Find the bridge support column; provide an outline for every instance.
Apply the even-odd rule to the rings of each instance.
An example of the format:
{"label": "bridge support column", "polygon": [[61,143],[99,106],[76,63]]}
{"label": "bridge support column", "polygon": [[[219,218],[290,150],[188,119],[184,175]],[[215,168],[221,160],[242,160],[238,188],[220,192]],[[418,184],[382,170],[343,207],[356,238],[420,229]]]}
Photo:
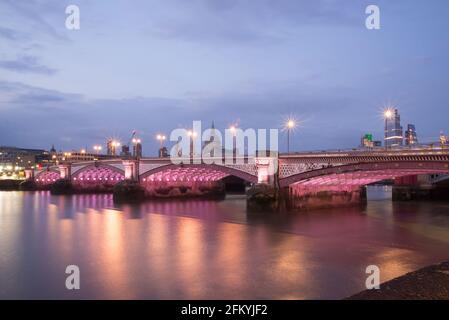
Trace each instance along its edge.
{"label": "bridge support column", "polygon": [[139,161],[137,160],[123,160],[123,164],[125,171],[125,178],[126,180],[130,180],[138,182],[139,178]]}
{"label": "bridge support column", "polygon": [[256,169],[257,167],[258,183],[260,184],[264,184],[272,186],[275,186],[276,179],[278,172],[278,159],[274,157],[257,157],[255,159]]}
{"label": "bridge support column", "polygon": [[63,179],[71,180],[71,164],[69,163],[64,163],[59,165],[60,174],[60,178]]}
{"label": "bridge support column", "polygon": [[114,202],[122,203],[131,202],[139,202],[145,199],[146,193],[144,187],[140,184],[139,179],[139,159],[127,159],[122,161],[124,167],[125,175],[125,180],[115,185],[113,192],[113,198]]}
{"label": "bridge support column", "polygon": [[340,207],[345,207],[361,205],[365,205],[367,200],[365,187],[351,186],[338,186],[307,187],[298,185],[294,185],[282,190],[281,197],[286,209],[295,210],[324,209]]}
{"label": "bridge support column", "polygon": [[392,191],[392,197],[393,201],[410,201],[443,200],[447,200],[449,197],[449,183],[448,181],[436,184],[432,184],[431,179],[429,175],[416,175],[414,176],[409,176],[401,178],[395,180]]}
{"label": "bridge support column", "polygon": [[277,157],[257,157],[255,160],[255,164],[257,169],[258,183],[250,188],[247,193],[247,209],[256,211],[263,210],[268,210],[270,211],[279,209],[278,185],[277,181],[278,177],[278,161]]}
{"label": "bridge support column", "polygon": [[25,169],[25,176],[26,180],[34,181],[34,177],[35,177],[34,173],[34,169],[28,168],[29,169]]}

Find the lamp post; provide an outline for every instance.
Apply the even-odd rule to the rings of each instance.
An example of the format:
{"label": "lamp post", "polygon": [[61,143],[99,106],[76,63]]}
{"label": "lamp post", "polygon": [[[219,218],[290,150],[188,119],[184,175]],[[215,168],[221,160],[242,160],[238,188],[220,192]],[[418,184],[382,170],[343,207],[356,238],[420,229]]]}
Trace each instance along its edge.
{"label": "lamp post", "polygon": [[98,155],[101,150],[102,150],[102,146],[98,145],[94,145],[93,148],[97,155]]}
{"label": "lamp post", "polygon": [[161,157],[165,156],[165,153],[163,151],[163,144],[166,139],[166,136],[162,134],[158,134],[156,137],[157,141],[158,140],[160,144],[159,152],[158,156]]}
{"label": "lamp post", "polygon": [[230,132],[232,133],[233,143],[233,158],[235,159],[237,154],[236,143],[236,132],[237,130],[235,125],[231,125],[229,128]]}
{"label": "lamp post", "polygon": [[194,140],[197,135],[197,133],[191,130],[190,129],[187,133],[190,138],[190,155],[193,159],[194,155]]}
{"label": "lamp post", "polygon": [[290,131],[294,129],[296,127],[296,123],[295,120],[289,118],[285,124],[285,128],[287,131],[287,152],[289,155],[290,151]]}
{"label": "lamp post", "polygon": [[160,148],[164,147],[163,146],[163,142],[166,140],[166,136],[161,134],[158,134],[156,137],[156,138],[160,143]]}

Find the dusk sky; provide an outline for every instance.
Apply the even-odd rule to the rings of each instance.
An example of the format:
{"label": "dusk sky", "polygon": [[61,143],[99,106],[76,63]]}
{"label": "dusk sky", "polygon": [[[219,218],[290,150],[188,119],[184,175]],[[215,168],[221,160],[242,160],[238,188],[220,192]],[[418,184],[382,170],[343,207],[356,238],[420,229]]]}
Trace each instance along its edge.
{"label": "dusk sky", "polygon": [[[224,128],[237,120],[242,128],[279,128],[289,115],[295,116],[302,124],[294,133],[291,150],[335,149],[359,146],[361,134],[372,132],[377,139],[382,140],[383,130],[382,109],[390,104],[399,108],[404,128],[409,122],[416,125],[419,139],[437,141],[441,129],[449,133],[449,0],[346,1],[328,0],[252,0],[240,0],[88,1],[0,0],[0,145],[49,149],[53,143],[58,150],[78,149],[105,142],[107,137],[115,137],[126,143],[134,129],[142,137],[145,155],[155,154],[157,147],[156,134],[162,132],[168,134],[172,129],[191,126],[193,120],[202,120],[206,126],[214,120],[217,128]],[[365,7],[370,4],[379,5],[381,15],[381,30],[368,30],[365,26]],[[70,4],[78,5],[81,12],[81,30],[68,30],[65,26],[65,7]],[[285,149],[285,135],[280,135],[280,146]]]}

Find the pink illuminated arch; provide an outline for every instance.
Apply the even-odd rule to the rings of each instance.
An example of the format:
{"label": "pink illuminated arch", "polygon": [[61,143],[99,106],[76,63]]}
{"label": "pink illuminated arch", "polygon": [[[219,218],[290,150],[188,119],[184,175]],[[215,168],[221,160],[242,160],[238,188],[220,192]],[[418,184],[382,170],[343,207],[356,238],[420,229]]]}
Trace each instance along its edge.
{"label": "pink illuminated arch", "polygon": [[52,169],[48,169],[50,170],[43,171],[38,173],[34,178],[36,183],[40,185],[49,185],[53,183],[57,180],[60,179],[60,172],[56,170]]}
{"label": "pink illuminated arch", "polygon": [[120,169],[110,165],[106,164],[100,164],[98,165],[90,165],[83,168],[78,171],[72,175],[72,182],[79,184],[115,184],[125,179],[124,171]]}
{"label": "pink illuminated arch", "polygon": [[170,164],[147,171],[140,176],[140,180],[144,182],[155,182],[159,181],[172,182],[189,182],[202,181],[206,182],[211,181],[217,181],[231,175],[242,179],[248,182],[255,183],[257,182],[257,177],[253,175],[237,169],[213,164],[186,164],[180,165]]}
{"label": "pink illuminated arch", "polygon": [[433,161],[425,162],[409,161],[407,162],[392,162],[370,163],[355,164],[339,166],[305,172],[284,178],[279,181],[280,187],[286,187],[292,185],[314,186],[333,185],[348,185],[361,186],[384,180],[414,175],[425,174],[432,174],[449,173],[449,162]]}

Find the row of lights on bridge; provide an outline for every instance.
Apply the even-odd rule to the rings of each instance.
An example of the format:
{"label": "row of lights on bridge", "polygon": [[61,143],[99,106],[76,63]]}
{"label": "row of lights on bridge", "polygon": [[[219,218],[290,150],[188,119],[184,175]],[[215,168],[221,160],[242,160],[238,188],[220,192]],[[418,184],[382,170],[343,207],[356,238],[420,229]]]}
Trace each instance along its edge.
{"label": "row of lights on bridge", "polygon": [[[286,120],[284,126],[284,130],[286,130],[288,135],[290,135],[290,132],[295,129],[297,125],[295,120],[292,117]],[[164,142],[168,138],[163,134],[156,134],[156,140],[159,141],[161,149],[163,146]],[[186,134],[194,140],[198,135],[198,133],[190,129]],[[96,154],[99,154],[104,148],[100,145],[93,145],[93,149]],[[234,136],[237,131],[237,125],[232,124],[229,129]],[[120,142],[116,140],[111,141],[111,146],[116,148],[121,146]],[[140,144],[142,139],[133,138],[132,141],[133,144]],[[82,148],[80,151],[81,154],[86,154],[87,150]],[[69,152],[65,152],[64,155],[66,157],[70,157],[72,154]],[[288,148],[289,146],[289,140],[288,142]]]}

